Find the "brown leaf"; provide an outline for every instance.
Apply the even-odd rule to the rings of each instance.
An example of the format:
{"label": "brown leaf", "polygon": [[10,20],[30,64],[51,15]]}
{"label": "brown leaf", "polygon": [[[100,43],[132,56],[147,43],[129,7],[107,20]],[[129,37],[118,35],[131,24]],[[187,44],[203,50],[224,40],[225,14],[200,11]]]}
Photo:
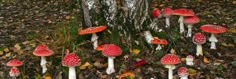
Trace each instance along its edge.
{"label": "brown leaf", "polygon": [[125,72],[121,74],[120,74],[118,79],[128,78],[127,77],[130,79],[134,79],[135,77],[134,73],[130,71],[126,71],[128,72]]}

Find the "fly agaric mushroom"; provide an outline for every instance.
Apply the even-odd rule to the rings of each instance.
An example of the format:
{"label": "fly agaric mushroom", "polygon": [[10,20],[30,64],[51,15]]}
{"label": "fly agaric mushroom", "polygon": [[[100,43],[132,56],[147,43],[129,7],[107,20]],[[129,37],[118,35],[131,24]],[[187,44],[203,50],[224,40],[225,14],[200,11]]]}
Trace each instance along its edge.
{"label": "fly agaric mushroom", "polygon": [[204,34],[200,33],[196,33],[193,37],[192,39],[193,43],[197,45],[196,48],[196,54],[197,56],[202,55],[203,55],[202,48],[202,43],[203,45],[206,41],[206,36],[205,38]]}
{"label": "fly agaric mushroom", "polygon": [[70,50],[66,49],[66,54],[63,59],[62,61],[62,65],[68,67],[69,67],[69,78],[67,79],[76,79],[76,73],[75,66],[79,66],[80,64],[80,60],[78,56],[74,53],[69,53],[69,51]]}
{"label": "fly agaric mushroom", "polygon": [[90,27],[83,30],[79,31],[79,35],[83,35],[92,34],[91,40],[93,43],[94,49],[96,49],[98,45],[98,40],[97,42],[98,36],[95,34],[102,31],[106,29],[108,27],[104,26],[99,26],[97,27]]}
{"label": "fly agaric mushroom", "polygon": [[107,57],[108,57],[108,67],[106,71],[107,74],[110,74],[115,72],[114,65],[114,59],[117,55],[118,56],[122,54],[122,51],[120,47],[114,44],[107,44],[103,45],[103,47],[102,54]]}
{"label": "fly agaric mushroom", "polygon": [[14,79],[18,76],[19,76],[20,73],[18,69],[16,68],[19,66],[23,65],[23,63],[17,59],[13,59],[11,60],[5,65],[13,67],[10,69],[9,75]]}
{"label": "fly agaric mushroom", "polygon": [[179,15],[180,17],[178,21],[180,24],[180,33],[183,33],[184,31],[184,25],[183,20],[184,22],[184,16],[195,16],[194,12],[188,9],[177,9],[173,11],[173,15]]}
{"label": "fly agaric mushroom", "polygon": [[178,56],[173,54],[169,54],[165,55],[165,56],[161,58],[161,64],[165,65],[165,68],[168,68],[168,79],[173,79],[173,71],[175,68],[175,64],[179,64],[181,62]]}
{"label": "fly agaric mushroom", "polygon": [[19,70],[15,67],[13,67],[11,68],[9,73],[12,78],[15,79],[16,79],[16,76],[17,78],[20,74]]}
{"label": "fly agaric mushroom", "polygon": [[209,48],[213,49],[216,49],[216,47],[215,43],[218,42],[218,41],[215,36],[215,34],[218,34],[226,32],[226,28],[218,25],[206,24],[207,25],[203,25],[199,28],[203,31],[209,33],[211,33],[211,38],[210,36],[209,40],[211,43],[211,47]]}
{"label": "fly agaric mushroom", "polygon": [[46,45],[41,44],[37,46],[33,53],[33,55],[37,56],[41,56],[41,60],[40,64],[42,68],[42,73],[45,73],[47,71],[46,62],[47,64],[46,58],[47,56],[51,56],[54,52],[47,47]]}
{"label": "fly agaric mushroom", "polygon": [[159,9],[158,8],[154,8],[152,12],[153,20],[150,25],[151,28],[155,30],[159,29],[158,28],[157,21],[158,23],[158,18],[161,17],[161,14]]}
{"label": "fly agaric mushroom", "polygon": [[158,46],[157,45],[156,50],[161,50],[162,49],[161,45],[165,45],[168,44],[167,40],[163,39],[161,39],[154,37],[154,39],[150,42],[153,44],[157,44]]}
{"label": "fly agaric mushroom", "polygon": [[23,65],[23,63],[17,59],[13,59],[9,61],[6,65],[12,67],[17,67]]}
{"label": "fly agaric mushroom", "polygon": [[188,79],[188,74],[189,76],[188,69],[185,67],[180,67],[178,70],[178,74],[180,77],[180,79]]}
{"label": "fly agaric mushroom", "polygon": [[193,64],[193,59],[194,59],[192,55],[188,55],[186,58],[186,65],[192,66],[194,63]]}
{"label": "fly agaric mushroom", "polygon": [[193,25],[199,22],[201,20],[196,16],[189,16],[184,18],[184,22],[187,26],[188,27],[188,31],[186,37],[191,37],[192,35],[192,29]]}
{"label": "fly agaric mushroom", "polygon": [[165,23],[166,21],[166,26],[164,27],[168,28],[170,25],[170,16],[172,15],[173,11],[171,8],[165,8],[164,10],[163,8],[162,15],[166,18]]}

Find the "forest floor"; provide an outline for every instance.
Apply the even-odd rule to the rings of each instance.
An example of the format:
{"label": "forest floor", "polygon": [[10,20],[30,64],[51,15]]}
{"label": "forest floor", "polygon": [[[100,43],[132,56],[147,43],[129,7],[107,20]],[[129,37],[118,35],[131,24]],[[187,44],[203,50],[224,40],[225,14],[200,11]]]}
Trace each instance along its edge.
{"label": "forest floor", "polygon": [[[107,58],[103,56],[99,51],[95,51],[91,48],[92,44],[90,41],[90,36],[78,36],[78,29],[82,29],[82,17],[81,10],[76,1],[70,0],[26,0],[22,1],[18,0],[0,0],[0,79],[9,79],[9,71],[10,67],[6,67],[6,63],[11,59],[16,58],[23,61],[24,65],[19,68],[21,73],[18,79],[51,79],[66,79],[68,74],[68,68],[61,66],[61,60],[65,53],[64,54],[65,49],[69,49],[74,52],[77,53],[81,60],[81,66],[77,67],[78,79],[107,79],[116,78],[126,72],[130,72],[135,75],[135,78],[140,79],[148,79],[152,78],[159,79],[166,79],[168,71],[160,62],[160,58],[171,50],[175,50],[177,55],[181,57],[182,63],[176,66],[178,68],[182,66],[188,67],[191,79],[232,79],[236,78],[236,11],[236,1],[230,0],[220,0],[212,1],[196,0],[190,1],[187,0],[182,2],[178,1],[156,1],[155,6],[159,8],[172,7],[173,9],[182,8],[187,8],[191,9],[201,18],[201,22],[196,26],[209,23],[221,25],[227,28],[227,32],[222,34],[217,35],[218,41],[216,50],[209,49],[210,42],[203,45],[204,52],[204,56],[196,57],[195,53],[195,45],[192,43],[190,38],[186,38],[175,32],[170,31],[170,34],[174,34],[178,38],[177,41],[169,41],[174,42],[167,46],[161,51],[156,51],[155,46],[143,47],[144,45],[130,47],[126,47],[127,43],[123,37],[119,42],[123,52],[123,54],[115,59],[115,64],[116,73],[109,75],[107,75],[105,71],[107,66]],[[41,74],[40,57],[36,57],[32,53],[36,46],[41,43],[46,44],[49,48],[55,52],[54,55],[47,58],[48,64],[47,63],[48,70],[45,74]],[[194,66],[186,66],[184,59],[189,53],[195,57],[194,64]],[[147,64],[135,68],[134,65],[138,60],[143,60],[147,62]],[[105,39],[98,42],[105,43],[110,43],[104,40],[113,40],[105,36],[105,35],[98,39]],[[174,77],[178,79],[177,70],[176,68],[174,71]],[[85,63],[90,63],[90,66],[84,66]],[[140,39],[145,40],[141,36]],[[107,32],[103,34],[110,33]],[[205,35],[209,36],[210,34]]]}

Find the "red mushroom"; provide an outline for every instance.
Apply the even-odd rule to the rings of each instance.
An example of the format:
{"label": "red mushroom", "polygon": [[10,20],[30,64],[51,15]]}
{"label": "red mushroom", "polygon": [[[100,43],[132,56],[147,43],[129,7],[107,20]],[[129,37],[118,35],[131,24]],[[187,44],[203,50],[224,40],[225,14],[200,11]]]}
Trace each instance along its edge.
{"label": "red mushroom", "polygon": [[9,61],[8,62],[6,65],[12,67],[10,70],[9,75],[14,79],[18,76],[19,76],[20,73],[18,69],[16,68],[19,66],[23,65],[23,63],[17,59],[13,59]]}
{"label": "red mushroom", "polygon": [[91,40],[93,43],[94,49],[96,49],[98,45],[97,42],[98,44],[97,38],[98,40],[98,36],[95,34],[102,31],[106,29],[108,27],[104,26],[99,26],[97,27],[90,27],[83,30],[81,30],[79,31],[79,35],[83,35],[92,34]]}
{"label": "red mushroom", "polygon": [[194,64],[193,61],[194,57],[192,55],[188,55],[186,58],[186,65],[192,66]]}
{"label": "red mushroom", "polygon": [[69,53],[69,51],[70,50],[66,49],[66,54],[63,59],[62,61],[62,65],[68,67],[69,67],[69,78],[67,79],[76,79],[76,72],[75,67],[80,65],[80,60],[78,56],[74,53]]}
{"label": "red mushroom", "polygon": [[210,36],[209,40],[211,43],[211,47],[209,48],[213,49],[216,49],[216,47],[215,43],[218,42],[218,41],[215,36],[215,34],[218,34],[226,32],[226,28],[218,25],[206,24],[207,25],[203,25],[199,28],[203,31],[209,33],[211,33],[211,38]]}
{"label": "red mushroom", "polygon": [[152,16],[155,18],[159,18],[161,13],[160,14],[160,10],[158,8],[154,8],[152,12]]}
{"label": "red mushroom", "polygon": [[173,54],[169,54],[165,55],[165,56],[161,58],[161,62],[164,66],[165,64],[165,68],[168,68],[168,79],[173,79],[173,70],[175,69],[175,65],[180,63],[181,62],[178,56]]}
{"label": "red mushroom", "polygon": [[201,20],[196,16],[189,16],[184,18],[184,23],[187,24],[188,30],[187,35],[185,36],[190,37],[192,36],[192,29],[193,25],[199,22]]}
{"label": "red mushroom", "polygon": [[12,67],[17,67],[23,65],[23,63],[17,59],[13,59],[9,61],[6,65]]}
{"label": "red mushroom", "polygon": [[162,49],[161,45],[167,45],[168,44],[167,40],[163,39],[155,38],[154,36],[154,39],[150,42],[153,44],[157,44],[158,45],[156,49],[157,50],[161,50]]}
{"label": "red mushroom", "polygon": [[158,30],[158,26],[157,21],[158,23],[158,18],[161,17],[161,13],[159,9],[158,8],[154,8],[152,12],[153,20],[150,25],[151,29]]}
{"label": "red mushroom", "polygon": [[103,47],[102,54],[107,57],[108,57],[108,67],[106,71],[107,74],[110,74],[115,72],[114,65],[114,59],[117,55],[118,56],[122,54],[122,51],[120,47],[114,44],[107,44],[103,45]]}
{"label": "red mushroom", "polygon": [[184,26],[183,19],[184,21],[184,16],[195,16],[194,12],[188,9],[177,9],[173,11],[173,15],[179,15],[180,17],[178,21],[180,24],[180,33],[183,33],[184,31]]}
{"label": "red mushroom", "polygon": [[173,11],[171,8],[167,8],[163,9],[162,13],[165,18],[166,16],[166,22],[165,20],[166,24],[166,28],[170,26],[170,16],[172,15]]}
{"label": "red mushroom", "polygon": [[18,69],[19,68],[13,67],[10,69],[9,75],[14,79],[16,79],[16,76],[17,78],[20,74],[20,73]]}
{"label": "red mushroom", "polygon": [[206,41],[206,36],[205,38],[204,34],[200,33],[196,33],[193,37],[192,39],[193,43],[197,45],[196,48],[196,54],[197,56],[202,55],[203,55],[202,50],[202,43],[203,45]]}
{"label": "red mushroom", "polygon": [[188,69],[185,67],[180,67],[178,70],[178,74],[180,77],[180,79],[188,79],[188,74],[189,76]]}
{"label": "red mushroom", "polygon": [[37,46],[33,53],[33,55],[38,56],[42,57],[41,58],[41,60],[40,64],[42,68],[42,73],[45,73],[47,71],[46,62],[47,64],[46,57],[47,56],[51,56],[54,52],[47,47],[46,45],[41,44]]}

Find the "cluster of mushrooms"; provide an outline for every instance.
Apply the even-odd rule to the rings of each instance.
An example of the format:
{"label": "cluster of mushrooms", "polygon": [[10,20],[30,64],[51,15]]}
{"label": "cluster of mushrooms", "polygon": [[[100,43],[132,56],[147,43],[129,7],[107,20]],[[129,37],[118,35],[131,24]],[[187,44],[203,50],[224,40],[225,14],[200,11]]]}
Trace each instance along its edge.
{"label": "cluster of mushrooms", "polygon": [[[194,13],[194,12],[188,9],[179,9],[173,10],[170,8],[166,8],[161,11],[157,8],[156,8],[152,11],[152,15],[155,19],[153,20],[157,20],[161,15],[165,17],[166,17],[166,26],[164,27],[168,28],[171,26],[170,21],[171,14],[172,15],[179,15],[180,17],[178,21],[179,23],[180,29],[180,33],[184,33],[184,24],[186,24],[188,29],[188,31],[186,37],[192,37],[192,39],[193,43],[197,45],[196,48],[196,56],[203,55],[202,46],[206,41],[206,36],[202,33],[197,33],[192,36],[192,31],[193,25],[199,22],[200,20]],[[104,56],[108,57],[108,67],[106,70],[106,74],[111,74],[115,72],[114,63],[114,58],[122,54],[122,49],[118,46],[114,44],[105,44],[98,46],[98,37],[96,33],[103,31],[108,27],[105,26],[100,26],[96,27],[91,27],[81,30],[79,30],[78,35],[83,35],[92,34],[91,41],[93,42],[93,46],[94,50],[101,51]],[[80,65],[80,58],[74,53],[70,53],[68,49],[65,50],[66,54],[63,59],[62,61],[62,65],[68,67],[69,67],[69,79],[76,79],[76,71],[75,67]],[[207,33],[211,33],[211,38],[210,36],[209,40],[211,43],[211,49],[216,49],[216,44],[214,43],[218,42],[218,41],[215,36],[217,34],[224,33],[226,30],[226,28],[218,25],[208,24],[200,26],[200,30]],[[161,58],[160,63],[161,61],[161,64],[165,65],[165,68],[168,68],[168,79],[173,79],[173,70],[175,69],[175,65],[181,63],[181,62],[180,58],[176,55],[171,53],[172,54],[167,54]],[[47,45],[41,44],[37,46],[33,52],[33,55],[42,57],[41,58],[41,60],[40,64],[42,68],[42,73],[45,73],[47,70],[46,63],[47,65],[46,57],[54,54],[55,53],[46,46]],[[146,38],[147,43],[151,44],[155,44],[158,45],[156,49],[156,50],[160,50],[162,49],[161,45],[166,45],[168,44],[167,40],[163,39],[159,39],[158,37],[153,37],[150,32],[151,31],[145,31],[144,34],[145,40]],[[16,78],[20,73],[20,71],[16,68],[24,63],[16,59],[11,59],[7,64],[7,66],[11,66],[10,73],[9,73],[11,77]],[[180,67],[177,72],[181,79],[188,79],[188,69],[185,67]],[[193,58],[195,58],[191,55],[186,56],[186,65],[192,66],[194,64],[193,62]]]}

